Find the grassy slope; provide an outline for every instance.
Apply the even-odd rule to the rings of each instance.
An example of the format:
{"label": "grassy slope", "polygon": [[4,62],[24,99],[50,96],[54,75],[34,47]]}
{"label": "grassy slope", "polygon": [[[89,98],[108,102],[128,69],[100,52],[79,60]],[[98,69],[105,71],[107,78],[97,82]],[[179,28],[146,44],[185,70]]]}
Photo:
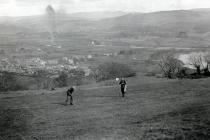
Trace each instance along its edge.
{"label": "grassy slope", "polygon": [[99,89],[87,89],[83,87],[74,94],[75,104],[74,106],[66,106],[64,102],[65,98],[65,93],[61,92],[53,94],[33,95],[14,97],[0,97],[0,138],[5,139],[32,139],[43,140],[52,139],[50,140],[59,139],[67,140],[72,139],[118,139],[132,139],[188,139],[209,139],[210,135],[210,97],[208,84],[210,79],[174,81],[159,80],[148,79],[145,81],[141,79],[133,82],[130,78],[129,83],[130,83],[127,95],[124,99],[119,97],[119,90],[117,86]]}

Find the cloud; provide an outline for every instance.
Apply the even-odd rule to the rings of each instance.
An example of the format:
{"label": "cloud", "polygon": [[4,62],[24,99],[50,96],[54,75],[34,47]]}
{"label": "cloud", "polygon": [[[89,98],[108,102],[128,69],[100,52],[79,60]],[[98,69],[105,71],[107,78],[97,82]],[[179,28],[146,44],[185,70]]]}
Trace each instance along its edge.
{"label": "cloud", "polygon": [[11,3],[10,2],[10,0],[0,0],[0,5],[5,4]]}

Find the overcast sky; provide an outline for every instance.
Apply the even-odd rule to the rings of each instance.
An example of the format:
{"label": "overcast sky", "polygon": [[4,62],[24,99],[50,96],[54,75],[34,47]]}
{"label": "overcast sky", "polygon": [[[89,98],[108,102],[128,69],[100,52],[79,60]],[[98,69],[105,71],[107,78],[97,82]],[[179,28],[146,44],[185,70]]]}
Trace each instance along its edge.
{"label": "overcast sky", "polygon": [[0,16],[21,16],[36,15],[43,14],[47,5],[50,4],[57,10],[61,10],[65,11],[69,13],[80,12],[101,11],[117,11],[138,12],[151,12],[155,11],[174,10],[183,9],[204,8],[210,8],[210,0],[0,0]]}

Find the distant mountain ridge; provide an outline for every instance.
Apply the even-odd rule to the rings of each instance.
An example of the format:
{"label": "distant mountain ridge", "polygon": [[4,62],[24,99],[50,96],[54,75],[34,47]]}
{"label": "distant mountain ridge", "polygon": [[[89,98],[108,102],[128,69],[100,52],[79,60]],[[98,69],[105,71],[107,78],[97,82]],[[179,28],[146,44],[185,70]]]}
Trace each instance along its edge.
{"label": "distant mountain ridge", "polygon": [[102,12],[83,12],[68,14],[70,18],[86,19],[87,20],[99,20],[109,18],[113,18],[121,16],[128,14],[127,12],[118,11],[114,12],[108,11],[104,11]]}
{"label": "distant mountain ridge", "polygon": [[168,11],[164,11],[149,13],[133,13],[114,18],[105,19],[98,21],[98,25],[103,28],[106,28],[106,26],[110,26],[107,28],[111,28],[111,30],[126,31],[138,32],[141,31],[150,32],[154,32],[153,30],[157,30],[155,32],[168,31],[172,31],[172,32],[180,30],[181,31],[199,33],[203,33],[210,32],[210,12],[206,9],[204,10],[197,10],[199,11],[193,10],[182,10]]}
{"label": "distant mountain ridge", "polygon": [[[56,18],[56,28],[60,33],[64,32],[83,31],[93,31],[98,30],[102,31],[104,30],[114,32],[123,32],[131,34],[133,33],[144,32],[151,34],[157,35],[160,33],[165,35],[176,32],[185,32],[203,34],[210,32],[210,9],[193,9],[189,10],[184,10],[164,11],[149,13],[127,13],[118,11],[116,12],[94,12],[82,13],[62,14],[58,14]],[[21,32],[21,29],[24,29],[24,33],[27,29],[31,32],[48,32],[48,26],[46,20],[46,16],[34,16],[30,17],[18,17],[14,18],[10,17],[8,18],[4,17],[0,18],[0,31],[2,30],[6,33],[10,26],[17,31]]]}

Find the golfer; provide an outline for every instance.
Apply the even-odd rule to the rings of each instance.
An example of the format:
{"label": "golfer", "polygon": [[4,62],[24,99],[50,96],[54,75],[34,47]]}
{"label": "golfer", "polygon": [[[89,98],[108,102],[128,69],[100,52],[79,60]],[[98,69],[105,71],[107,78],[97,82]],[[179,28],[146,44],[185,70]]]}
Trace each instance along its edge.
{"label": "golfer", "polygon": [[126,82],[124,78],[121,78],[120,82],[119,83],[120,87],[121,85],[121,89],[122,97],[125,97],[126,87]]}
{"label": "golfer", "polygon": [[72,95],[74,91],[74,87],[73,86],[69,88],[66,93],[67,93],[67,97],[66,102],[68,105],[68,100],[70,97],[70,105],[73,105],[73,96]]}

